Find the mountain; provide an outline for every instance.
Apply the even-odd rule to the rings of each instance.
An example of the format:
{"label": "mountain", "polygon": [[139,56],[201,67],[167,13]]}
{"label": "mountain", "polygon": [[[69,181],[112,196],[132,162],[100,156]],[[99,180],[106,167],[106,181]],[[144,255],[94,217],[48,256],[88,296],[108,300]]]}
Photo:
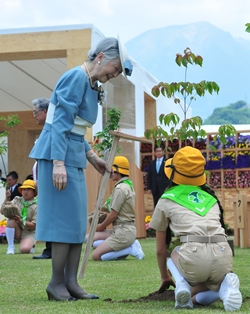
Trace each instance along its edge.
{"label": "mountain", "polygon": [[199,115],[204,119],[211,115],[214,109],[218,107],[223,107],[241,100],[247,102],[250,100],[250,33],[249,36],[249,41],[239,38],[233,38],[231,34],[220,29],[207,22],[200,22],[178,26],[171,26],[147,31],[129,41],[125,45],[130,56],[160,81],[171,83],[185,80],[184,74],[184,67],[179,67],[175,62],[176,53],[182,53],[188,46],[195,55],[201,55],[203,58],[203,66],[189,65],[187,75],[187,81],[198,83],[202,80],[215,81],[220,87],[219,94],[206,94],[205,97],[198,97],[191,104],[193,116]]}
{"label": "mountain", "polygon": [[221,107],[214,109],[213,114],[206,119],[205,118],[204,124],[207,125],[211,125],[234,124],[232,125],[239,124],[250,124],[250,106],[245,103],[247,102],[242,101],[238,101],[238,102],[225,107]]}

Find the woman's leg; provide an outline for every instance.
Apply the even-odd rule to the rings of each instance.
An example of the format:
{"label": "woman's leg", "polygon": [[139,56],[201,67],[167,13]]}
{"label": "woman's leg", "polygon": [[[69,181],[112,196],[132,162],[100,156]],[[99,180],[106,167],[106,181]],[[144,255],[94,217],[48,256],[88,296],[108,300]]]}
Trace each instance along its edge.
{"label": "woman's leg", "polygon": [[65,269],[68,258],[70,248],[70,244],[66,243],[62,243],[52,242],[52,277],[49,285],[54,289],[56,293],[62,297],[66,297],[64,298],[70,297],[70,295],[66,286],[65,281]]}
{"label": "woman's leg", "polygon": [[77,281],[77,275],[79,264],[81,254],[82,244],[70,244],[69,252],[68,255],[65,267],[65,272],[64,276],[66,285],[68,290],[73,291],[80,293],[84,292],[84,291],[79,285]]}
{"label": "woman's leg", "polygon": [[[67,260],[65,268],[65,275],[64,275],[66,286],[69,292],[73,297],[81,299],[98,299],[98,296],[94,294],[89,294],[84,290],[80,287],[77,281],[77,275],[80,259],[82,247],[82,244],[70,244],[70,246]],[[52,257],[53,259],[53,254]]]}

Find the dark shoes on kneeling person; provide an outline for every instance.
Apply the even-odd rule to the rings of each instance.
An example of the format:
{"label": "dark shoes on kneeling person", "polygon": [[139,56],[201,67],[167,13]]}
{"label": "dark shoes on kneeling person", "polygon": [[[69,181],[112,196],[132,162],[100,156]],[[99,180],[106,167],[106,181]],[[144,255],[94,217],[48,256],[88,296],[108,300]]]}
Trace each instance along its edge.
{"label": "dark shoes on kneeling person", "polygon": [[46,254],[42,254],[39,256],[33,256],[33,259],[51,259],[51,256],[45,255]]}

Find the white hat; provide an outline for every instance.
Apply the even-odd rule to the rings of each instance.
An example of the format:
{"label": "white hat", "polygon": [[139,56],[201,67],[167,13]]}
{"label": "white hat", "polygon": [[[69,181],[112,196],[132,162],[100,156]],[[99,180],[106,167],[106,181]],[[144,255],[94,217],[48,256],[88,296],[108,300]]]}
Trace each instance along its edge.
{"label": "white hat", "polygon": [[119,35],[117,36],[118,42],[119,52],[122,68],[124,76],[127,78],[127,76],[131,76],[133,68],[133,66],[129,58],[127,50],[123,44],[122,44],[120,40]]}

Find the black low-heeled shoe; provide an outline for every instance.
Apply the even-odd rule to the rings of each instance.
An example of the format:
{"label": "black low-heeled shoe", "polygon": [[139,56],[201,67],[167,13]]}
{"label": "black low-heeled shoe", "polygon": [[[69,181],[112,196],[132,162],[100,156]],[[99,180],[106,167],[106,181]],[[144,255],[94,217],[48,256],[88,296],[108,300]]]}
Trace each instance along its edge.
{"label": "black low-heeled shoe", "polygon": [[76,298],[71,296],[69,297],[63,297],[58,294],[49,283],[46,289],[47,294],[48,296],[48,300],[65,301],[74,301],[78,300]]}
{"label": "black low-heeled shoe", "polygon": [[71,296],[72,296],[77,299],[99,299],[99,296],[95,294],[83,293],[77,293],[72,291],[68,289],[69,292]]}

